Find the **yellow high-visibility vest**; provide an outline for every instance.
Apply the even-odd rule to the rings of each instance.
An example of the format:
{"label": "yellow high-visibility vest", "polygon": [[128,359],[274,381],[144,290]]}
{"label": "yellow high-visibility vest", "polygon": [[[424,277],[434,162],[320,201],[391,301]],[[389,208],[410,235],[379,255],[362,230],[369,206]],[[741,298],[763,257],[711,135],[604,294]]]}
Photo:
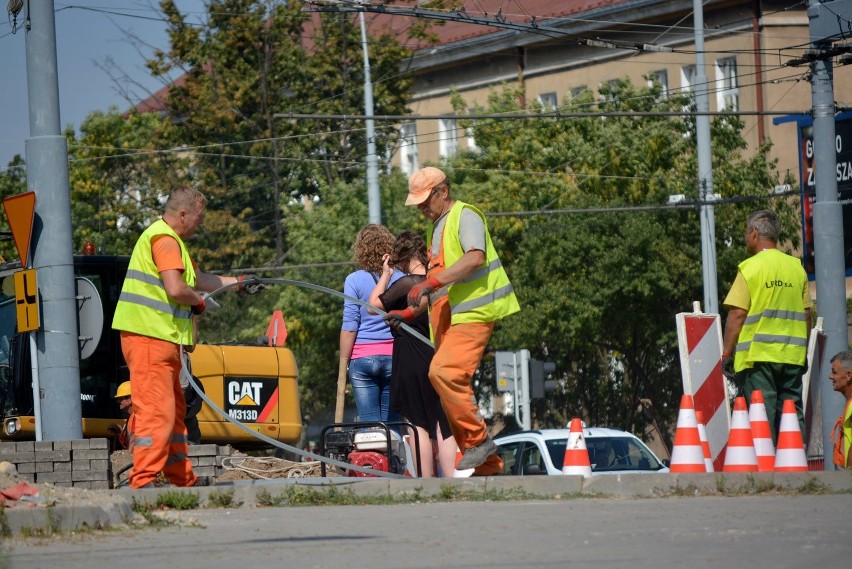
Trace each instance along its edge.
{"label": "yellow high-visibility vest", "polygon": [[[520,307],[508,277],[493,246],[484,215],[477,208],[457,200],[447,214],[441,245],[444,257],[444,264],[446,268],[453,266],[465,253],[459,239],[459,224],[463,209],[468,208],[481,217],[485,226],[486,250],[486,259],[484,264],[466,278],[450,285],[447,292],[451,310],[451,324],[470,322],[494,322],[519,311]],[[434,226],[430,224],[427,234],[427,243],[430,248]]]}
{"label": "yellow high-visibility vest", "polygon": [[153,260],[152,242],[155,237],[165,235],[173,237],[179,243],[184,269],[182,277],[188,286],[195,287],[196,275],[184,242],[165,221],[159,219],[145,230],[135,245],[129,264],[127,273],[116,308],[112,328],[161,339],[178,344],[190,345],[194,343],[193,330],[191,323],[191,309],[189,305],[179,304],[168,297],[161,277]]}
{"label": "yellow high-visibility vest", "polygon": [[799,260],[776,249],[770,249],[759,253],[740,263],[739,268],[745,279],[750,293],[751,305],[739,335],[735,353],[734,367],[737,372],[753,367],[756,362],[763,362],[804,365],[806,356],[808,331],[803,299],[803,287],[807,286],[807,277]]}

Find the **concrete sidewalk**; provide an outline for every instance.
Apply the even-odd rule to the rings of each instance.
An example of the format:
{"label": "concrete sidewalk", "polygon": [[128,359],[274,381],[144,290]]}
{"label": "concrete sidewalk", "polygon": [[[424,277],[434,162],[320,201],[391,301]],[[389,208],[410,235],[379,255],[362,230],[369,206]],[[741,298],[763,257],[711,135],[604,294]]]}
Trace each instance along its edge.
{"label": "concrete sidewalk", "polygon": [[580,476],[509,476],[448,479],[309,478],[239,481],[188,489],[171,487],[139,490],[124,488],[116,490],[88,491],[72,500],[50,506],[5,509],[0,520],[4,535],[30,535],[124,526],[140,523],[141,516],[132,511],[132,501],[156,503],[158,495],[168,492],[192,492],[198,495],[201,509],[212,503],[222,503],[218,496],[229,495],[231,507],[247,508],[287,502],[286,494],[295,487],[325,492],[333,487],[337,492],[351,492],[354,496],[393,497],[403,499],[407,496],[437,497],[446,496],[449,501],[460,494],[495,494],[495,500],[501,493],[528,499],[564,499],[574,497],[635,497],[760,495],[781,493],[812,494],[852,493],[852,471],[788,473],[629,474],[621,475],[597,475],[587,479]]}

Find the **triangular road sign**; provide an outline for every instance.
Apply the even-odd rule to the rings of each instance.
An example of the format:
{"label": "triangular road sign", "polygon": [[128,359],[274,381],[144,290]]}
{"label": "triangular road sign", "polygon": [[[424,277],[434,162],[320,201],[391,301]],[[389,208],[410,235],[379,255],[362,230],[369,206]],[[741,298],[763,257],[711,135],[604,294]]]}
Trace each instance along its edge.
{"label": "triangular road sign", "polygon": [[21,262],[21,267],[27,267],[29,249],[31,239],[36,199],[36,192],[26,192],[3,200],[3,205]]}
{"label": "triangular road sign", "polygon": [[272,315],[266,334],[270,346],[284,346],[286,342],[287,334],[286,324],[281,310],[275,310]]}

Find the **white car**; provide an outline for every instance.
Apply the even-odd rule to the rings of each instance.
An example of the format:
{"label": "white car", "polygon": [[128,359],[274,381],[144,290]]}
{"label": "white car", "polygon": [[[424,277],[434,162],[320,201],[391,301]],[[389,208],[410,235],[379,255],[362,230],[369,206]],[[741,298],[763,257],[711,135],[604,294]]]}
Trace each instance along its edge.
{"label": "white car", "polygon": [[[517,432],[495,437],[494,441],[498,446],[498,453],[503,460],[504,465],[502,475],[561,475],[566,442],[569,436],[569,429],[543,429]],[[584,440],[589,454],[592,474],[639,473],[658,473],[669,472],[669,468],[638,438],[629,432],[614,429],[593,427],[583,429]]]}

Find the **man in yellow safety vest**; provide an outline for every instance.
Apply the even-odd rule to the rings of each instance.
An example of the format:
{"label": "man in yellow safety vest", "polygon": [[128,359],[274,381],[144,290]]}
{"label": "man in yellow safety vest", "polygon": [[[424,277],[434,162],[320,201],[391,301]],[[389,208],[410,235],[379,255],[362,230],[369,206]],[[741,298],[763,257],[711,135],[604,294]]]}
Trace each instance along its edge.
{"label": "man in yellow safety vest", "polygon": [[184,243],[203,224],[206,202],[204,195],[192,187],[178,187],[170,192],[162,218],[151,224],[140,236],[133,250],[113,320],[113,328],[120,331],[122,351],[129,368],[135,420],[132,444],[133,462],[130,483],[133,488],[153,486],[160,471],[176,486],[209,485],[209,479],[198,480],[188,459],[187,430],[184,420],[186,405],[179,377],[181,366],[181,346],[191,350],[195,343],[193,316],[204,313],[206,300],[198,291],[211,291],[243,280],[240,288],[247,293],[257,292],[265,286],[254,276],[235,277],[215,275],[197,270]]}
{"label": "man in yellow safety vest", "polygon": [[807,277],[800,260],[777,250],[781,227],[778,217],[772,210],[758,210],[747,217],[745,241],[750,257],[739,264],[736,278],[724,302],[728,310],[723,343],[722,369],[725,376],[734,381],[739,391],[750,401],[753,390],[762,390],[773,441],[777,442],[777,434],[784,400],[791,399],[796,405],[801,431],[805,433],[802,409],[802,375],[805,371],[808,338],[811,325],[811,302]]}

